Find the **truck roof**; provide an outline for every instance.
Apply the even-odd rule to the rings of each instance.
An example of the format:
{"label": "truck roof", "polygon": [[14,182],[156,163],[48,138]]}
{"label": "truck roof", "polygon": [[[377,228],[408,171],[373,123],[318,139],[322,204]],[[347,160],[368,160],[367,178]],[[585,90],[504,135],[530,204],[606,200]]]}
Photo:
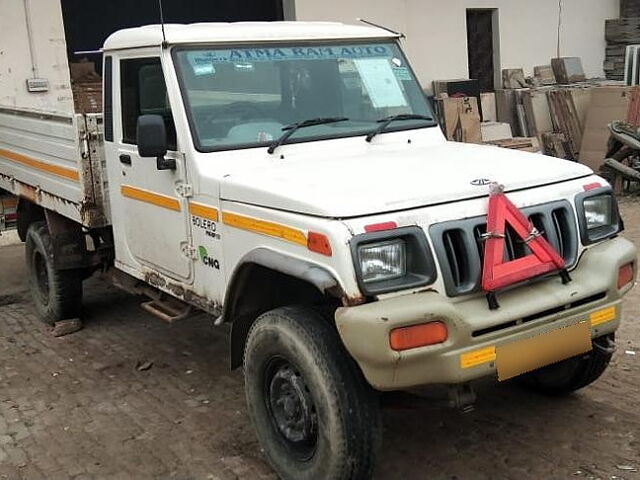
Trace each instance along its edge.
{"label": "truck roof", "polygon": [[[262,41],[267,42],[271,41],[343,39],[394,38],[399,36],[382,28],[360,25],[352,25],[330,22],[237,22],[229,23],[164,24],[167,44],[220,43],[234,43]],[[106,39],[103,49],[110,50],[145,47],[150,46],[161,46],[163,39],[161,25],[148,25],[140,27],[130,28],[117,31]]]}

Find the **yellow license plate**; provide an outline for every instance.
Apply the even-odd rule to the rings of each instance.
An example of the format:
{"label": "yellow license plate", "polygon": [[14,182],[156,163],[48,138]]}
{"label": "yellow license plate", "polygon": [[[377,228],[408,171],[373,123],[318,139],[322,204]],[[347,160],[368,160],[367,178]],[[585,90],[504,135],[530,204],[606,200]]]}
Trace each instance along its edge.
{"label": "yellow license plate", "polygon": [[496,366],[499,380],[503,381],[533,370],[580,354],[592,350],[590,322],[584,321],[579,323],[523,340],[501,345],[496,347]]}

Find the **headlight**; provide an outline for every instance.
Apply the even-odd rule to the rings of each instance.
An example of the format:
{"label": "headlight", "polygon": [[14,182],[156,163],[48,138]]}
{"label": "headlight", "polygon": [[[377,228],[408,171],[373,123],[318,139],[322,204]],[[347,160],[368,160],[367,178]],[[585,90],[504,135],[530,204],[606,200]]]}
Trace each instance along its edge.
{"label": "headlight", "polygon": [[578,211],[578,216],[581,228],[581,237],[583,245],[589,245],[610,237],[618,233],[622,230],[622,222],[619,216],[616,200],[610,188],[604,187],[578,194],[576,200],[576,207]]}
{"label": "headlight", "polygon": [[436,278],[436,270],[432,254],[424,232],[419,227],[403,227],[384,231],[367,233],[354,236],[351,242],[353,260],[359,286],[364,295],[373,295],[423,286],[434,282]]}
{"label": "headlight", "polygon": [[592,230],[596,228],[610,226],[613,222],[613,198],[609,195],[586,198],[583,203],[587,230]]}
{"label": "headlight", "polygon": [[367,283],[388,280],[406,276],[406,246],[404,240],[396,240],[359,246],[358,252],[361,268],[363,282]]}

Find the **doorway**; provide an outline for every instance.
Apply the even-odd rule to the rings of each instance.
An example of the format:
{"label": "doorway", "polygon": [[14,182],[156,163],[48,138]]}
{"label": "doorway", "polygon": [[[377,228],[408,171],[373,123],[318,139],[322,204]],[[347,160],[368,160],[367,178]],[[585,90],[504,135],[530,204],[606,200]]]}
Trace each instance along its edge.
{"label": "doorway", "polygon": [[[99,50],[110,34],[119,29],[159,23],[159,0],[111,0],[107,2],[88,2],[84,0],[62,0],[62,9],[65,20],[74,19],[65,23],[67,46],[72,59],[73,52]],[[219,0],[215,1],[189,0],[162,0],[165,23],[224,22],[253,21],[276,21],[295,14],[293,9],[292,0]]]}
{"label": "doorway", "polygon": [[469,78],[478,80],[481,91],[493,91],[496,86],[500,87],[498,16],[498,9],[466,9],[468,60]]}

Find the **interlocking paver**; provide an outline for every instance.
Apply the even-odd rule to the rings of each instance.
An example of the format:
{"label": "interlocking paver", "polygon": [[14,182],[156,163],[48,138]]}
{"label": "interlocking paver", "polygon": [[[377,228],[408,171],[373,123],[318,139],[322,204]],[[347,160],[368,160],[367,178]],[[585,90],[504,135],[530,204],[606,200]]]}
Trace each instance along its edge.
{"label": "interlocking paver", "polygon": [[[52,338],[36,318],[28,298],[0,307],[0,480],[123,480],[170,479],[185,480],[276,479],[259,447],[246,413],[241,373],[227,371],[228,330],[213,328],[210,319],[201,317],[168,326],[139,309],[139,300],[93,278],[86,286],[84,329],[68,337]],[[638,288],[625,301],[624,325],[617,336],[620,348],[611,367],[598,383],[567,399],[555,400],[529,395],[509,385],[481,385],[475,412],[464,415],[428,401],[384,410],[385,434],[377,479],[532,479],[598,478],[639,479],[640,473],[618,470],[617,465],[630,465],[640,469],[640,292]],[[625,200],[623,204],[628,236],[640,240],[640,201]],[[145,372],[136,369],[137,362],[154,362]],[[639,352],[634,356],[625,354],[625,349]]]}

